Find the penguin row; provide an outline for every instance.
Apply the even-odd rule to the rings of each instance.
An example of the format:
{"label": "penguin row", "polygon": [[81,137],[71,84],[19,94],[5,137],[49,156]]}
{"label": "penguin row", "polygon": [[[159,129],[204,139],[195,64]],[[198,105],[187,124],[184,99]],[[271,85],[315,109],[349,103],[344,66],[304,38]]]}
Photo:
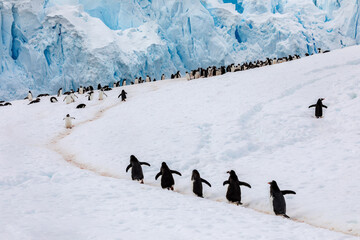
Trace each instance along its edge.
{"label": "penguin row", "polygon": [[[63,100],[66,104],[69,104],[76,101],[74,100],[79,97],[77,96],[76,96],[74,91],[72,90],[63,94],[62,93],[62,89],[60,88],[58,92],[58,97],[62,95],[66,95],[65,96]],[[41,99],[39,98],[42,97],[49,96],[49,94],[39,94],[37,98],[33,100],[33,96],[31,92],[32,91],[29,91],[27,96],[23,99],[27,99],[31,102],[28,105],[36,103],[39,103]],[[99,91],[98,96],[98,100],[104,100],[104,97],[107,96],[105,92],[104,88],[100,88]],[[93,100],[95,94],[93,90],[90,90],[86,96],[88,100],[89,101]],[[119,99],[121,96],[121,101],[126,101],[127,96],[126,98],[127,93],[123,89],[118,97]],[[83,89],[85,88],[80,87],[78,91],[79,94],[84,94],[88,91]],[[50,97],[50,102],[53,103],[59,102],[57,101],[59,100],[55,97]],[[87,104],[80,104],[75,108],[85,108]],[[11,103],[5,103],[4,107],[5,105],[11,105]]]}
{"label": "penguin row", "polygon": [[[240,186],[245,186],[251,189],[251,185],[245,182],[239,180],[234,170],[231,170],[227,172],[229,175],[229,179],[223,182],[223,186],[228,185],[226,195],[226,199],[231,202],[241,206],[241,190]],[[285,200],[284,195],[289,194],[297,194],[291,190],[282,190],[278,187],[277,182],[273,180],[274,181],[269,182],[270,186],[270,196],[272,200],[273,210],[276,215],[281,215],[287,218],[289,218],[286,214],[286,204]],[[161,175],[161,186],[163,189],[174,190],[175,180],[174,182],[173,174],[176,174],[182,177],[181,173],[175,170],[171,170],[165,162],[162,162],[160,169],[160,171],[156,174],[155,179],[156,181]],[[141,165],[151,166],[146,162],[140,162],[134,155],[130,155],[130,163],[126,169],[126,173],[131,167],[131,176],[132,180],[139,181],[142,185],[144,182],[144,177]],[[193,183],[193,193],[197,196],[203,198],[203,182],[211,188],[211,184],[205,179],[201,178],[200,173],[195,168],[192,172],[191,180]]]}

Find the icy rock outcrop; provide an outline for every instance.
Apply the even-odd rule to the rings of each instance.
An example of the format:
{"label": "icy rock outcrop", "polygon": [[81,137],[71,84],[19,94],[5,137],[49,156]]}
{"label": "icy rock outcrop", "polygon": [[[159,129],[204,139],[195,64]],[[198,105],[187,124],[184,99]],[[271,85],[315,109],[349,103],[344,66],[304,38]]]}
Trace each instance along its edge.
{"label": "icy rock outcrop", "polygon": [[98,0],[3,0],[0,4],[0,99],[22,98],[29,88],[36,94],[42,92],[55,93],[59,87],[76,89],[80,85],[110,84],[121,79],[132,79],[136,77],[149,75],[158,80],[163,72],[169,77],[171,73],[214,65],[218,66],[235,62],[263,59],[267,57],[280,57],[292,54],[316,53],[318,47],[325,49],[334,49],[359,43],[359,4],[358,0],[215,0]]}

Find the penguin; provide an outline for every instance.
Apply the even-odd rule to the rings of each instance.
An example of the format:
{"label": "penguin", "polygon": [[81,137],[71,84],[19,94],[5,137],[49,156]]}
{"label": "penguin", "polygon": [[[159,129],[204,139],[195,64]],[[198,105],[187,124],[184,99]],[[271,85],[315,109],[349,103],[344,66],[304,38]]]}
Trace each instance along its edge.
{"label": "penguin", "polygon": [[191,76],[190,75],[186,70],[186,76],[185,74],[186,80],[190,81],[188,80],[191,80]]}
{"label": "penguin", "polygon": [[175,78],[181,78],[180,70],[179,72],[178,70],[175,76]]}
{"label": "penguin", "polygon": [[156,78],[155,79],[154,77],[153,82],[156,82]]}
{"label": "penguin", "polygon": [[9,106],[13,105],[9,102],[5,102],[4,104],[1,104],[1,106]]}
{"label": "penguin", "polygon": [[127,173],[129,169],[132,168],[131,174],[132,180],[135,180],[140,181],[141,185],[142,184],[144,183],[143,179],[144,179],[143,173],[141,165],[145,165],[150,166],[150,164],[146,162],[139,162],[137,158],[133,155],[131,155],[130,158],[130,164],[127,166],[126,171]]}
{"label": "penguin", "polygon": [[134,81],[134,84],[139,84],[139,79],[136,77]]}
{"label": "penguin", "polygon": [[1,99],[0,104],[5,102],[6,101],[2,101]]}
{"label": "penguin", "polygon": [[122,86],[126,86],[126,79],[124,79],[122,83]]}
{"label": "penguin", "polygon": [[168,188],[166,189],[174,191],[174,187],[173,187],[175,183],[172,174],[177,174],[181,176],[183,176],[179,172],[174,170],[170,170],[166,163],[164,162],[162,162],[162,167],[161,165],[160,171],[155,177],[155,181],[161,174],[162,176],[161,181],[161,185],[163,189]]}
{"label": "penguin", "polygon": [[36,98],[35,100],[31,101],[28,105],[35,103],[39,103],[40,102],[40,98]]}
{"label": "penguin", "polygon": [[58,102],[58,101],[56,97],[51,97],[50,100],[50,102],[54,103],[57,102]]}
{"label": "penguin", "polygon": [[94,92],[92,91],[90,91],[87,96],[89,101],[93,100],[94,94]]}
{"label": "penguin", "polygon": [[90,89],[87,91],[94,91],[93,85],[92,87],[91,84],[88,88]]}
{"label": "penguin", "polygon": [[76,107],[77,109],[84,108],[87,106],[85,104],[80,104]]}
{"label": "penguin", "polygon": [[165,80],[165,74],[162,74],[161,79],[161,80]]}
{"label": "penguin", "polygon": [[242,205],[241,200],[241,191],[240,186],[243,185],[249,187],[247,188],[251,188],[251,187],[248,183],[239,181],[235,171],[231,170],[231,171],[226,172],[230,174],[229,179],[226,181],[224,181],[223,186],[227,184],[229,184],[226,195],[226,197],[228,201],[236,203],[238,205]]}
{"label": "penguin", "polygon": [[323,105],[322,102],[324,99],[325,98],[319,98],[316,104],[310,105],[309,108],[314,107],[315,107],[315,117],[318,118],[322,118],[323,113],[322,108],[322,107],[327,108],[327,106]]}
{"label": "penguin", "polygon": [[63,90],[61,87],[58,91],[57,95],[59,98],[62,94]]}
{"label": "penguin", "polygon": [[206,183],[210,188],[211,186],[211,184],[207,181],[206,180],[201,178],[199,173],[195,168],[192,172],[192,175],[191,179],[193,182],[193,190],[194,194],[195,194],[199,197],[203,198],[203,193],[202,182]]}
{"label": "penguin", "polygon": [[65,127],[68,128],[72,129],[72,119],[76,119],[74,117],[70,117],[70,116],[68,113],[65,118],[62,120],[65,120]]}
{"label": "penguin", "polygon": [[291,190],[280,190],[275,180],[272,181],[267,183],[270,184],[270,196],[272,200],[273,209],[275,214],[277,215],[281,215],[287,218],[289,218],[290,217],[286,215],[286,204],[285,199],[283,195],[290,194],[295,194],[297,193]]}
{"label": "penguin", "polygon": [[71,89],[70,95],[74,100],[75,103],[75,97],[78,98],[75,94],[76,93],[72,90]]}
{"label": "penguin", "polygon": [[148,74],[146,77],[146,82],[151,82],[151,79]]}
{"label": "penguin", "polygon": [[127,91],[126,93],[125,90],[122,90],[119,96],[118,97],[119,99],[121,95],[121,101],[126,101],[127,96],[126,98]]}
{"label": "penguin", "polygon": [[31,92],[32,91],[29,91],[27,97],[23,99],[27,99],[31,102],[33,100],[33,96]]}
{"label": "penguin", "polygon": [[84,94],[84,88],[81,86],[80,85],[78,93],[80,94]]}
{"label": "penguin", "polygon": [[71,95],[67,95],[64,99],[63,101],[67,100],[66,101],[65,103],[67,104],[71,104],[69,103],[75,102],[75,100]]}
{"label": "penguin", "polygon": [[37,97],[37,98],[42,97],[49,96],[49,94],[39,94]]}
{"label": "penguin", "polygon": [[103,100],[104,98],[104,94],[107,98],[107,96],[104,92],[103,89],[100,89],[99,94],[99,100]]}

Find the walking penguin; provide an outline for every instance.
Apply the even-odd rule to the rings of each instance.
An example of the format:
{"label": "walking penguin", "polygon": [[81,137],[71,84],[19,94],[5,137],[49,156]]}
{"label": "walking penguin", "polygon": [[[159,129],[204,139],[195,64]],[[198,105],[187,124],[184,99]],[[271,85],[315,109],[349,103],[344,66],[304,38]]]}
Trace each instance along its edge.
{"label": "walking penguin", "polygon": [[211,186],[211,184],[207,181],[206,180],[201,178],[199,173],[195,168],[192,172],[192,175],[191,179],[193,182],[193,191],[198,197],[202,197],[203,199],[203,191],[202,182],[206,183],[210,188]]}
{"label": "walking penguin", "polygon": [[119,99],[121,95],[121,100],[124,101],[126,101],[127,96],[126,98],[127,91],[126,93],[123,89],[118,97]]}
{"label": "walking penguin", "polygon": [[65,127],[68,128],[72,129],[72,119],[76,119],[74,117],[70,117],[70,116],[68,113],[65,118],[62,120],[65,120]]}
{"label": "walking penguin", "polygon": [[315,117],[317,118],[321,118],[323,116],[323,112],[322,107],[327,108],[327,106],[323,105],[322,102],[324,99],[325,98],[319,98],[316,104],[310,105],[309,108],[314,107],[315,107]]}
{"label": "walking penguin", "polygon": [[179,172],[174,170],[170,170],[166,163],[162,161],[162,165],[160,169],[160,172],[156,175],[155,180],[161,175],[162,175],[161,181],[161,185],[163,189],[167,188],[169,190],[174,190],[174,187],[173,187],[175,183],[172,174],[177,174],[181,176],[183,176]]}
{"label": "walking penguin", "polygon": [[272,200],[273,209],[275,214],[278,215],[282,215],[287,218],[289,218],[290,217],[286,215],[286,203],[283,195],[290,194],[297,194],[293,191],[289,190],[283,190],[281,191],[278,186],[276,181],[274,179],[273,181],[268,183],[269,185],[270,183],[270,196]]}
{"label": "walking penguin", "polygon": [[127,173],[129,169],[132,168],[131,174],[132,178],[132,180],[135,180],[140,181],[141,185],[142,184],[144,183],[143,179],[144,179],[143,173],[141,165],[145,165],[150,166],[150,164],[146,162],[139,162],[137,158],[133,155],[131,155],[130,158],[130,164],[127,166],[126,171]]}
{"label": "walking penguin", "polygon": [[230,175],[228,180],[224,181],[223,185],[229,184],[226,195],[226,197],[228,201],[236,203],[237,205],[241,205],[241,191],[240,186],[243,185],[249,187],[247,188],[251,188],[251,187],[248,183],[239,181],[235,171],[231,170],[231,171],[226,172],[230,174]]}

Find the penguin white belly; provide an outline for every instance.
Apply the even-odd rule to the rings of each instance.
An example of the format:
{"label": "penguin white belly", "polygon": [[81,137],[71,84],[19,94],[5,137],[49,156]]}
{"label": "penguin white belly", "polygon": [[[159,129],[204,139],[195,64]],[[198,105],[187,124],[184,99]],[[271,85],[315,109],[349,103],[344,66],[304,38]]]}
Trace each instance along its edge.
{"label": "penguin white belly", "polygon": [[83,89],[81,87],[79,90],[79,94],[83,94]]}
{"label": "penguin white belly", "polygon": [[99,100],[103,100],[103,92],[100,92],[99,95]]}
{"label": "penguin white belly", "polygon": [[70,128],[71,130],[72,126],[72,123],[71,118],[66,118],[65,121],[65,126],[66,128]]}
{"label": "penguin white belly", "polygon": [[69,96],[67,96],[66,99],[66,104],[68,104],[72,103],[72,98]]}

